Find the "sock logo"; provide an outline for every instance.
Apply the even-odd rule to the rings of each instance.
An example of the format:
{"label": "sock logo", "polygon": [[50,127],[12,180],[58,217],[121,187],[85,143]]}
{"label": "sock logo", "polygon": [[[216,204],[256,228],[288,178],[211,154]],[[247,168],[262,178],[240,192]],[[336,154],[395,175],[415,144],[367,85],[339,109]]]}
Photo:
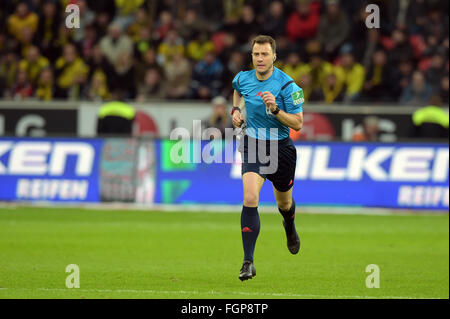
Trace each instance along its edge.
{"label": "sock logo", "polygon": [[252,230],[248,227],[244,227],[243,229],[242,227],[242,232],[252,232]]}
{"label": "sock logo", "polygon": [[293,182],[293,180],[291,179],[288,185],[289,187]]}

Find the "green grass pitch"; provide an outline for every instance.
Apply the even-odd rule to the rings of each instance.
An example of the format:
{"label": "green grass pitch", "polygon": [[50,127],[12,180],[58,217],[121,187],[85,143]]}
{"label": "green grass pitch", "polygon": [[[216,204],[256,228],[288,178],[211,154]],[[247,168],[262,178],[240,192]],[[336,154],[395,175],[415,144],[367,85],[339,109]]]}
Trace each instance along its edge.
{"label": "green grass pitch", "polygon": [[[302,244],[299,255],[291,255],[287,249],[280,214],[260,213],[261,227],[255,254],[256,277],[242,283],[238,278],[243,256],[240,229],[240,213],[211,213],[98,210],[63,208],[11,207],[0,209],[0,298],[218,298],[236,299],[257,298],[449,298],[449,214],[431,215],[363,215],[297,214],[296,221]],[[66,289],[66,266],[70,264],[77,264],[80,270],[80,288]],[[377,264],[380,270],[380,288],[366,288],[366,266],[370,264]]]}

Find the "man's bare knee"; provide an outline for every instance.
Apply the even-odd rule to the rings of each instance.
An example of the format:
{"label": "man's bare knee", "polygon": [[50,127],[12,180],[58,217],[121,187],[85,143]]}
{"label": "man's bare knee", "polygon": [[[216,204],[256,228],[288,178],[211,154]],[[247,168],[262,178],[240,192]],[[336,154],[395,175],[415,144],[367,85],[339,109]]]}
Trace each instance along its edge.
{"label": "man's bare knee", "polygon": [[258,205],[259,197],[257,194],[251,193],[246,193],[248,194],[244,194],[244,206],[249,207],[257,207]]}
{"label": "man's bare knee", "polygon": [[277,204],[279,208],[283,211],[289,211],[291,209],[292,205],[292,200],[284,200],[282,201],[278,201]]}

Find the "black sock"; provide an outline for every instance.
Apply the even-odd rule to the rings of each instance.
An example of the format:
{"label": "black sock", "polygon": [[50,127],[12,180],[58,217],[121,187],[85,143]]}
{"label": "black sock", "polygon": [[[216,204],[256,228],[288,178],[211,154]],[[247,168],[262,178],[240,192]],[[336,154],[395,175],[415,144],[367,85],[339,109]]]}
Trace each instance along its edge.
{"label": "black sock", "polygon": [[288,231],[292,231],[295,230],[295,225],[294,221],[295,217],[295,208],[296,208],[294,199],[292,199],[292,205],[290,209],[288,211],[284,211],[279,208],[279,211],[283,217],[285,222],[286,228]]}
{"label": "black sock", "polygon": [[249,207],[243,206],[241,217],[241,225],[242,239],[244,251],[244,260],[248,260],[253,262],[253,255],[257,238],[260,230],[260,221],[257,207]]}

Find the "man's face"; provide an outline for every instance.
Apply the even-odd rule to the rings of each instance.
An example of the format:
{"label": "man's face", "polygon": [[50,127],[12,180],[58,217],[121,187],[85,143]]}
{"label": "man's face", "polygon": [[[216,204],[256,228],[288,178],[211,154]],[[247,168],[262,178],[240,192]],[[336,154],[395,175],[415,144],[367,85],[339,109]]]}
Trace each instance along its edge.
{"label": "man's face", "polygon": [[272,50],[270,43],[265,43],[261,44],[255,43],[253,47],[252,54],[252,61],[255,68],[258,73],[262,74],[266,74],[272,69],[274,60],[275,58],[275,54]]}
{"label": "man's face", "polygon": [[339,8],[337,4],[329,4],[326,9],[329,16],[334,17],[336,17],[337,16],[339,12]]}
{"label": "man's face", "polygon": [[212,52],[208,52],[208,54],[207,52],[204,58],[205,62],[209,65],[213,63],[215,58],[214,54]]}
{"label": "man's face", "polygon": [[109,32],[110,32],[110,36],[114,39],[118,39],[120,37],[121,33],[121,31],[119,27],[117,26],[111,26]]}
{"label": "man's face", "polygon": [[71,45],[67,45],[64,49],[64,56],[65,60],[69,63],[71,63],[75,60],[76,56],[76,52],[74,47]]}
{"label": "man's face", "polygon": [[33,47],[30,48],[28,52],[28,60],[32,62],[36,62],[38,60],[39,54],[38,48],[33,46]]}
{"label": "man's face", "polygon": [[386,57],[385,53],[381,51],[377,51],[374,55],[373,60],[374,58],[374,64],[378,66],[384,66],[386,63]]}
{"label": "man's face", "polygon": [[350,67],[352,66],[354,62],[354,58],[352,54],[347,53],[342,56],[342,65],[345,67]]}
{"label": "man's face", "polygon": [[22,3],[21,3],[17,6],[16,11],[17,15],[21,18],[25,17],[28,13],[28,8],[26,4]]}

